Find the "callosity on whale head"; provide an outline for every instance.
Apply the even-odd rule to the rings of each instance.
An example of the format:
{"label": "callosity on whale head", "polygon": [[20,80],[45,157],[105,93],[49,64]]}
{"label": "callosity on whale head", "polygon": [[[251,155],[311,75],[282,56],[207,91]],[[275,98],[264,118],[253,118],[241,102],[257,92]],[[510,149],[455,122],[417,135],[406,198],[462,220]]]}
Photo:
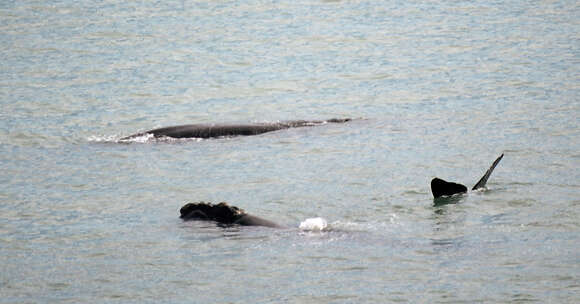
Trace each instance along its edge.
{"label": "callosity on whale head", "polygon": [[281,228],[281,226],[269,220],[248,214],[242,209],[235,206],[231,206],[224,202],[216,204],[201,202],[194,203],[188,203],[180,209],[181,217],[184,220],[211,220],[222,224],[250,226],[263,226],[277,228]]}
{"label": "callosity on whale head", "polygon": [[179,217],[185,220],[191,219],[212,220],[224,223],[233,223],[243,215],[246,214],[244,210],[234,206],[229,206],[227,203],[223,202],[216,204],[207,203],[202,201],[203,202],[188,203],[180,209],[181,216]]}

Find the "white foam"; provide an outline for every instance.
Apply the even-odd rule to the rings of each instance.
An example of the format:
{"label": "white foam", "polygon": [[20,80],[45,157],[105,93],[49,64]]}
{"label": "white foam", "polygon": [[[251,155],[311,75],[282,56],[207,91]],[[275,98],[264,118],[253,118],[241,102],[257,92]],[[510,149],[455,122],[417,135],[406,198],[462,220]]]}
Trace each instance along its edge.
{"label": "white foam", "polygon": [[303,230],[304,231],[321,231],[328,227],[328,223],[327,222],[324,218],[318,217],[316,218],[309,218],[304,221],[300,223],[299,229]]}
{"label": "white foam", "polygon": [[485,191],[489,190],[487,186],[485,186],[483,187],[478,188],[476,189],[471,191],[478,193],[487,192]]}
{"label": "white foam", "polygon": [[119,142],[124,143],[132,142],[135,143],[146,143],[153,139],[154,137],[154,135],[149,133],[144,133],[143,135],[129,138],[127,139],[120,139]]}
{"label": "white foam", "polygon": [[185,138],[176,138],[165,136],[155,137],[155,134],[146,133],[145,134],[127,139],[118,140],[119,143],[138,143],[161,142],[170,143],[193,142],[199,142],[204,140],[204,138],[189,137]]}
{"label": "white foam", "polygon": [[118,136],[116,135],[110,135],[106,136],[106,135],[101,136],[93,135],[91,136],[90,136],[86,139],[90,142],[99,142],[97,143],[106,142],[104,143],[112,142],[116,142],[118,138]]}
{"label": "white foam", "polygon": [[119,138],[119,135],[105,135],[101,136],[95,135],[90,136],[86,139],[90,142],[105,143],[138,143],[161,142],[168,142],[172,143],[175,142],[179,143],[180,142],[193,141],[198,142],[204,140],[203,138],[173,138],[164,136],[156,137],[152,134],[148,133],[143,133],[142,135],[126,138],[125,137]]}

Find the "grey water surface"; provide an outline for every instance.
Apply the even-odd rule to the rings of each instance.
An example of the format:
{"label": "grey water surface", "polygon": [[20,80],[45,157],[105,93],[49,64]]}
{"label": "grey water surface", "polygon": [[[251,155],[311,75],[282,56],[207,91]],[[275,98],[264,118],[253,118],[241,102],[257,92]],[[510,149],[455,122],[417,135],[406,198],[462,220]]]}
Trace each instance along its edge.
{"label": "grey water surface", "polygon": [[[483,302],[578,303],[580,299],[580,7],[576,1],[252,1],[38,1],[27,0],[0,2],[0,303],[466,303]],[[255,136],[201,140],[118,142],[121,137],[152,128],[188,123],[239,122],[273,122],[292,119],[322,119],[355,117],[350,123],[284,130]],[[181,205],[198,200],[229,203],[289,227],[283,230],[260,227],[221,227],[211,222],[183,222],[178,218]],[[428,183],[434,176],[472,186],[501,152],[506,154],[488,182],[488,189],[449,199],[443,204],[434,204]],[[325,231],[304,231],[297,228],[303,220],[320,216],[330,223]]]}

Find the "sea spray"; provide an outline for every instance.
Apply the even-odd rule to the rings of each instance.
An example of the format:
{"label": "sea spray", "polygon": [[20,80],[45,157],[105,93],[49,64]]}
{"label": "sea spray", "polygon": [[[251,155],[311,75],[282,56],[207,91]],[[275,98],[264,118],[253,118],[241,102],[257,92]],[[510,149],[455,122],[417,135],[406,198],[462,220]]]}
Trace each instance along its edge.
{"label": "sea spray", "polygon": [[300,223],[299,228],[300,230],[307,231],[322,231],[327,228],[328,224],[326,220],[325,219],[320,217],[315,217],[317,218],[309,218]]}

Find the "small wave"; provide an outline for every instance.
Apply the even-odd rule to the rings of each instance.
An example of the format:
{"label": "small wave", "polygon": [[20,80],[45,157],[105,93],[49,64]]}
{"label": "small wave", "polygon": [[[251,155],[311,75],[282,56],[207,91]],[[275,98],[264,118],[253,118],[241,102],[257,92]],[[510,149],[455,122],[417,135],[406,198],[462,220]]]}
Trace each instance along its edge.
{"label": "small wave", "polygon": [[477,193],[483,193],[489,190],[490,189],[486,187],[482,187],[474,190],[472,190],[472,192]]}
{"label": "small wave", "polygon": [[144,143],[148,142],[153,139],[154,136],[151,134],[144,134],[143,136],[139,136],[132,138],[128,139],[124,139],[118,135],[93,135],[88,137],[87,139],[89,142],[104,143]]}
{"label": "small wave", "polygon": [[309,218],[301,222],[298,228],[303,231],[318,231],[331,232],[331,231],[354,232],[389,231],[395,229],[399,229],[404,225],[400,220],[398,215],[394,213],[388,214],[387,221],[360,222],[346,221],[335,221],[329,224],[327,220],[321,217]]}
{"label": "small wave", "polygon": [[[172,143],[194,142],[198,142],[206,140],[207,139],[194,137],[182,138],[176,138],[165,136],[155,137],[154,135],[150,134],[146,134],[146,135],[135,138],[139,141],[135,141],[133,142],[144,143],[151,142]],[[146,137],[144,140],[140,138],[144,137]],[[130,139],[133,140],[135,139]],[[125,142],[127,141],[122,141]]]}
{"label": "small wave", "polygon": [[159,137],[156,137],[152,134],[146,133],[142,135],[129,138],[121,137],[118,135],[105,135],[101,136],[97,135],[90,136],[86,139],[90,142],[103,143],[121,143],[125,144],[138,143],[164,142],[171,143],[190,142],[192,141],[196,142],[204,140],[203,138],[175,138],[163,136]]}
{"label": "small wave", "polygon": [[388,221],[380,222],[375,221],[373,222],[349,222],[337,221],[330,224],[330,225],[334,231],[362,232],[371,232],[390,231],[394,229],[400,229],[403,224],[399,223],[396,216],[390,216]]}
{"label": "small wave", "polygon": [[90,142],[103,143],[114,143],[119,141],[119,137],[116,135],[91,135],[93,136],[90,136],[86,139]]}
{"label": "small wave", "polygon": [[471,191],[476,194],[483,194],[492,193],[490,192],[505,190],[505,188],[503,187],[495,188],[497,187],[484,186],[486,187],[479,188]]}
{"label": "small wave", "polygon": [[130,138],[126,138],[118,139],[117,142],[122,143],[146,143],[154,139],[154,135],[149,133],[143,133],[143,134],[139,136],[135,136]]}

